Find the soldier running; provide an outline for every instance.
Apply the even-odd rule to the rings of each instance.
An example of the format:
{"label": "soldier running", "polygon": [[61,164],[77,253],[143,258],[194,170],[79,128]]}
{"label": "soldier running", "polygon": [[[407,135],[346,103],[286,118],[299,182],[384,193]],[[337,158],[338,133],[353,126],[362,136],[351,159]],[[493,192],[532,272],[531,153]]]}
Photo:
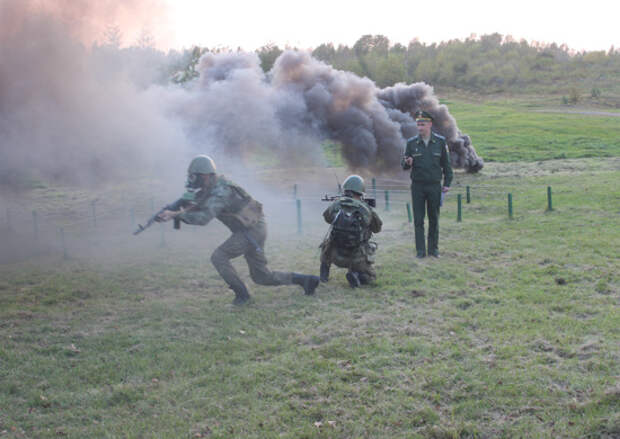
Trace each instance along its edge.
{"label": "soldier running", "polygon": [[248,290],[229,260],[243,255],[247,262],[252,280],[259,285],[272,285],[295,284],[302,286],[306,295],[313,295],[320,279],[316,276],[285,272],[271,271],[267,266],[267,260],[264,253],[264,246],[267,233],[265,220],[261,204],[255,200],[242,188],[221,175],[217,175],[215,164],[211,158],[205,155],[199,155],[192,160],[188,169],[188,187],[195,189],[195,206],[190,210],[171,211],[167,209],[159,215],[158,221],[167,221],[174,218],[191,225],[206,225],[215,217],[232,231],[232,235],[213,252],[211,260],[216,269],[236,295],[233,304],[240,305],[247,303],[250,298]]}

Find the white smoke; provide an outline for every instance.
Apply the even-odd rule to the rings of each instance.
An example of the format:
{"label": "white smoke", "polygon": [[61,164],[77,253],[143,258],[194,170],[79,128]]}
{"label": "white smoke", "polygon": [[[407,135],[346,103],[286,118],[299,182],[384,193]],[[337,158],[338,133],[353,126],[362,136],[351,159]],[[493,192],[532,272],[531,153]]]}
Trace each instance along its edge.
{"label": "white smoke", "polygon": [[454,165],[475,171],[483,167],[467,137],[461,134],[446,107],[439,104],[430,87],[424,84],[399,85],[381,90],[369,79],[335,69],[303,52],[286,51],[278,58],[269,74],[264,74],[258,57],[252,53],[206,53],[200,60],[197,79],[180,86],[168,80],[174,72],[172,65],[182,63],[181,56],[173,53],[167,55],[149,47],[121,48],[112,44],[88,46],[84,41],[95,41],[89,28],[104,29],[103,10],[122,22],[146,3],[152,4],[155,0],[138,0],[120,3],[58,0],[47,2],[7,0],[0,4],[0,131],[0,180],[7,181],[22,174],[80,182],[99,182],[133,174],[161,173],[172,168],[178,173],[195,153],[211,153],[219,160],[243,167],[255,160],[276,160],[282,164],[319,163],[322,152],[321,142],[328,139],[341,143],[343,157],[352,169],[364,168],[379,173],[397,171],[407,138],[417,132],[409,112],[422,108],[436,117],[435,129],[448,138]]}

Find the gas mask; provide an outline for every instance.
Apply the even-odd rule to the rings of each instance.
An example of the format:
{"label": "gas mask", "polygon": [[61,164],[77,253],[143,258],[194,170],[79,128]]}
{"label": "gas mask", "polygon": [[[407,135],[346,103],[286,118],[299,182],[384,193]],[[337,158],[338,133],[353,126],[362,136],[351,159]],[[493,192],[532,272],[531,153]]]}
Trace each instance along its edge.
{"label": "gas mask", "polygon": [[203,184],[203,179],[201,178],[201,174],[196,173],[192,173],[188,175],[187,181],[185,187],[190,191],[194,191],[202,188]]}

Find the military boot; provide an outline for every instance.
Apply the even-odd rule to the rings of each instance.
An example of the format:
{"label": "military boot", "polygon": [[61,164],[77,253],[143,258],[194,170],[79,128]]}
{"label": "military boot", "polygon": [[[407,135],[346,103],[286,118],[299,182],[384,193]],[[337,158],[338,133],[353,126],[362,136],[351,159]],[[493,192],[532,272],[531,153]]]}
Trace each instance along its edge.
{"label": "military boot", "polygon": [[311,275],[305,275],[301,274],[293,273],[292,278],[292,283],[302,286],[306,295],[314,295],[315,290],[319,283],[319,277]]}
{"label": "military boot", "polygon": [[361,285],[365,285],[369,284],[370,280],[370,276],[366,273],[358,273],[358,278],[360,282]]}
{"label": "military boot", "polygon": [[356,288],[361,286],[361,285],[358,272],[350,271],[346,273],[346,278],[349,284],[352,288]]}
{"label": "military boot", "polygon": [[321,263],[320,268],[320,281],[324,283],[327,283],[329,279],[330,267],[330,265],[326,263]]}
{"label": "military boot", "polygon": [[251,297],[245,285],[241,284],[230,288],[235,292],[235,298],[233,302],[234,305],[241,305],[245,304],[249,301]]}

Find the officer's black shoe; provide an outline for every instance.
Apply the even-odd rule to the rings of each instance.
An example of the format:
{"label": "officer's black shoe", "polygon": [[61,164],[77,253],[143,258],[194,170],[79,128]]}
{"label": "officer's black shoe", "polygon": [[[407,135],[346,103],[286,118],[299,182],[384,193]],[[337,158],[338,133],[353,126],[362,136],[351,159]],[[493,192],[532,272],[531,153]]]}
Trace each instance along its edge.
{"label": "officer's black shoe", "polygon": [[422,252],[418,252],[416,256],[418,258],[424,258],[426,256],[425,253]]}
{"label": "officer's black shoe", "polygon": [[311,275],[305,275],[293,273],[292,280],[293,283],[302,286],[304,289],[304,295],[313,295],[316,289],[319,284],[319,277]]}
{"label": "officer's black shoe", "polygon": [[364,273],[358,273],[358,278],[360,282],[361,285],[365,285],[369,284],[370,280],[370,276],[368,274]]}
{"label": "officer's black shoe", "polygon": [[350,271],[346,273],[346,278],[349,284],[352,288],[355,288],[360,287],[361,283],[357,272]]}
{"label": "officer's black shoe", "polygon": [[329,279],[330,265],[325,263],[321,263],[320,268],[320,281],[324,283],[327,283]]}
{"label": "officer's black shoe", "polygon": [[429,255],[435,258],[440,258],[440,256],[438,251],[432,251],[434,252],[429,252]]}
{"label": "officer's black shoe", "polygon": [[247,288],[243,285],[241,285],[232,288],[235,293],[235,299],[233,300],[233,304],[236,305],[243,305],[250,301],[251,297],[248,292]]}

